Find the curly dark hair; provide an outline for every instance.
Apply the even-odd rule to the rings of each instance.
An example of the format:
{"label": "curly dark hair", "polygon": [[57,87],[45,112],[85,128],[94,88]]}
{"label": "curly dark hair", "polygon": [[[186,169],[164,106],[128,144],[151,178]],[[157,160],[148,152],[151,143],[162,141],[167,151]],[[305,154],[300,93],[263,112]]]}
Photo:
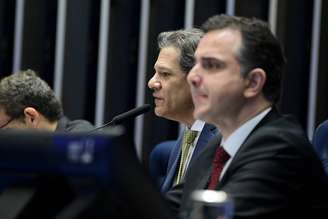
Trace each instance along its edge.
{"label": "curly dark hair", "polygon": [[53,91],[46,82],[39,77],[37,75],[34,71],[30,70],[21,71],[4,78],[0,82],[0,105],[5,111],[8,116],[19,119],[24,118],[24,112],[23,112],[26,107],[33,107],[44,116],[51,122],[58,121],[63,114],[63,112],[61,104],[55,95]]}
{"label": "curly dark hair", "polygon": [[267,79],[263,89],[263,93],[267,100],[271,102],[276,103],[280,98],[282,78],[286,60],[283,50],[279,42],[270,30],[268,26],[265,22],[255,18],[249,18],[225,15],[216,15],[211,17],[202,25],[202,29],[206,32],[225,29],[232,29],[240,31],[242,38],[242,45],[239,51],[239,54],[236,54],[241,66],[241,74],[245,76],[254,68],[262,68],[266,73]]}

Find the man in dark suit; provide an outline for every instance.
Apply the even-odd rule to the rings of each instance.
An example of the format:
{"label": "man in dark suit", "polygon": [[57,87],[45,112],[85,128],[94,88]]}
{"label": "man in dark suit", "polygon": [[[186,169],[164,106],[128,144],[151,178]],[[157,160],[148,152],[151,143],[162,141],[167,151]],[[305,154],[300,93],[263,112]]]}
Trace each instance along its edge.
{"label": "man in dark suit", "polygon": [[[173,191],[175,187],[179,187],[183,185],[184,177],[189,165],[206,144],[211,137],[215,135],[216,131],[215,127],[204,123],[206,122],[193,119],[193,104],[188,83],[186,78],[189,71],[194,66],[194,52],[200,39],[203,35],[202,31],[198,29],[192,29],[188,30],[183,30],[164,32],[159,34],[158,39],[158,46],[160,51],[156,62],[154,66],[155,72],[153,76],[148,83],[149,88],[153,90],[153,94],[155,105],[155,115],[179,122],[186,126],[183,134],[178,139],[175,144],[170,145],[168,149],[171,150],[168,160],[167,171],[166,175],[159,186],[163,195],[169,191]],[[153,149],[158,151],[158,148]]]}
{"label": "man in dark suit", "polygon": [[281,81],[285,59],[280,45],[265,23],[255,18],[251,19],[224,15],[210,17],[201,27],[206,33],[201,40],[195,53],[196,63],[188,75],[188,81],[191,87],[192,98],[195,106],[194,113],[195,118],[214,124],[219,127],[222,137],[215,140],[201,153],[191,167],[186,177],[180,212],[183,218],[189,218],[194,216],[195,212],[190,196],[195,189],[202,189],[221,190],[227,193],[232,199],[235,205],[234,218],[316,218],[322,212],[321,218],[327,218],[327,180],[322,166],[311,145],[304,134],[300,126],[293,117],[283,116],[278,113],[275,107],[280,95]]}
{"label": "man in dark suit", "polygon": [[56,97],[53,91],[46,82],[36,75],[35,71],[29,70],[17,72],[0,80],[0,129],[10,128],[19,129],[29,129],[51,131],[58,131],[71,132],[88,131],[92,130],[93,126],[88,121],[80,120],[71,121],[63,115],[63,110],[60,102]]}

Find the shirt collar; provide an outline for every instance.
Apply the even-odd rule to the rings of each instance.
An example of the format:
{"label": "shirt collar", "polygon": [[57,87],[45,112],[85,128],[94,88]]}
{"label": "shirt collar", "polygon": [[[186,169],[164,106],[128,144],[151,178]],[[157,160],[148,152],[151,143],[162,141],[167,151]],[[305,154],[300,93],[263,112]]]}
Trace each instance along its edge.
{"label": "shirt collar", "polygon": [[196,120],[191,127],[190,130],[201,132],[205,124],[205,122],[200,120]]}
{"label": "shirt collar", "polygon": [[[196,120],[191,127],[190,130],[195,131],[197,131],[198,132],[193,144],[192,145],[191,149],[192,148],[196,145],[196,144],[198,140],[203,128],[204,128],[205,122],[200,120]],[[189,129],[186,125],[185,128],[185,129]]]}
{"label": "shirt collar", "polygon": [[222,139],[221,144],[229,155],[230,155],[231,159],[236,153],[248,136],[256,126],[269,112],[272,108],[270,107],[265,110],[256,116],[246,122],[231,134],[226,140]]}

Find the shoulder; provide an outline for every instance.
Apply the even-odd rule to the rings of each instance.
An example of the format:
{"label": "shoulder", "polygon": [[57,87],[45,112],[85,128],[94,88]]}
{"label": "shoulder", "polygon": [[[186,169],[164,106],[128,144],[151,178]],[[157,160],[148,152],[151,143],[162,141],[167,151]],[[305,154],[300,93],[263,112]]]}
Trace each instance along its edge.
{"label": "shoulder", "polygon": [[151,152],[150,158],[151,157],[155,161],[159,159],[163,160],[167,160],[168,161],[169,156],[173,148],[176,144],[176,141],[174,140],[169,140],[167,141],[162,142],[158,144],[157,144]]}
{"label": "shoulder", "polygon": [[258,143],[273,142],[277,144],[282,143],[288,143],[288,145],[293,145],[302,143],[308,146],[311,145],[303,129],[295,117],[291,115],[269,115],[263,119],[251,133],[245,142],[257,141]]}
{"label": "shoulder", "polygon": [[294,175],[295,178],[299,177],[299,181],[306,181],[305,178],[311,176],[315,178],[320,178],[324,172],[320,161],[315,152],[313,147],[309,141],[303,130],[294,117],[288,116],[279,116],[264,122],[254,129],[237,152],[231,163],[227,172],[227,175],[241,173],[242,177],[244,177],[245,173],[258,179],[262,177],[265,178],[274,176],[278,179],[289,179],[290,175]]}
{"label": "shoulder", "polygon": [[90,131],[95,128],[94,127],[91,123],[85,120],[70,120],[66,117],[62,117],[58,122],[57,130],[56,131],[75,132],[81,132]]}
{"label": "shoulder", "polygon": [[70,121],[66,127],[66,131],[72,132],[76,132],[91,131],[94,127],[91,123],[85,120],[72,120],[74,121]]}
{"label": "shoulder", "polygon": [[295,178],[299,177],[299,181],[306,181],[305,178],[311,176],[318,179],[321,178],[324,173],[321,163],[315,152],[313,147],[309,141],[302,128],[293,116],[280,116],[272,120],[263,123],[253,131],[240,148],[236,154],[231,164],[229,172],[242,169],[246,171],[252,171],[257,177],[261,176],[260,172],[266,177],[270,175],[282,179],[289,179],[289,175],[294,175]]}
{"label": "shoulder", "polygon": [[328,134],[328,120],[325,121],[320,124],[319,125],[315,131],[314,139],[315,138],[319,136],[327,136]]}
{"label": "shoulder", "polygon": [[[320,199],[324,197],[319,193],[326,194],[326,178],[322,166],[302,128],[294,117],[290,116],[279,116],[261,123],[258,127],[256,127],[234,157],[221,182],[221,189],[229,193],[234,197],[236,204],[237,214],[251,213],[246,209],[261,207],[265,211],[270,211],[275,207],[274,203],[272,206],[256,205],[254,203],[261,203],[270,196],[271,199],[278,203],[282,203],[287,200],[292,204],[289,208],[301,205],[302,194],[306,194],[311,200],[315,200],[315,194]],[[288,205],[283,204],[282,207],[287,209]],[[254,196],[255,190],[258,195]],[[313,204],[309,202],[309,206]]]}

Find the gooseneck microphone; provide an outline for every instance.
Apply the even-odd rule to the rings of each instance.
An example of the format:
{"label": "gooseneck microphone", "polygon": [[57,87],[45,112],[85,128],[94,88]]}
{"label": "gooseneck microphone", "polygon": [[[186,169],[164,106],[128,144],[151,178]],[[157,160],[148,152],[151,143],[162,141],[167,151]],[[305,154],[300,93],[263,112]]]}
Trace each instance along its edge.
{"label": "gooseneck microphone", "polygon": [[115,125],[117,125],[128,119],[136,117],[147,112],[151,109],[151,105],[150,104],[146,104],[128,111],[123,113],[116,116],[109,122],[103,125],[92,130],[90,131],[93,132],[100,129],[104,128],[108,126]]}

